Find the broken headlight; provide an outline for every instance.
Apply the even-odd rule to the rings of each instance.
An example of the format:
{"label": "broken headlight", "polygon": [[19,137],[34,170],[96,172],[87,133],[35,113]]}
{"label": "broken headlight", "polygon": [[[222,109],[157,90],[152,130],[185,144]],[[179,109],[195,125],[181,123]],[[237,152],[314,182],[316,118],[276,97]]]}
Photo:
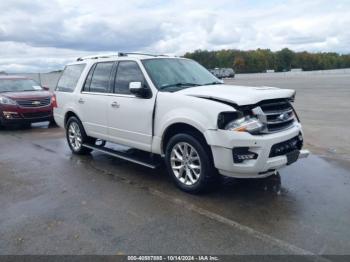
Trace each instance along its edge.
{"label": "broken headlight", "polygon": [[240,118],[230,122],[226,125],[224,129],[226,130],[230,130],[240,132],[248,132],[253,134],[255,133],[259,133],[264,128],[264,124],[258,119],[254,117],[246,116]]}

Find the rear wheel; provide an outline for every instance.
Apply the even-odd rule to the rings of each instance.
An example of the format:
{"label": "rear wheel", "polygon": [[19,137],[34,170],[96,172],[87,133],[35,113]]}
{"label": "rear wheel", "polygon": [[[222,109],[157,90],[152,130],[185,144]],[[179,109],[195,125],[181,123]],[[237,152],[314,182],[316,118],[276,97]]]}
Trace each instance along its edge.
{"label": "rear wheel", "polygon": [[74,117],[70,117],[66,125],[66,136],[68,144],[71,150],[74,154],[77,154],[82,155],[90,153],[93,150],[83,146],[84,143],[94,143],[95,139],[92,138],[87,136],[81,122],[78,118]]}
{"label": "rear wheel", "polygon": [[177,134],[170,139],[166,149],[166,163],[168,171],[172,177],[177,186],[184,191],[191,193],[199,193],[207,191],[212,188],[216,184],[218,176],[213,164],[210,153],[210,147],[197,139],[193,136],[188,134]]}

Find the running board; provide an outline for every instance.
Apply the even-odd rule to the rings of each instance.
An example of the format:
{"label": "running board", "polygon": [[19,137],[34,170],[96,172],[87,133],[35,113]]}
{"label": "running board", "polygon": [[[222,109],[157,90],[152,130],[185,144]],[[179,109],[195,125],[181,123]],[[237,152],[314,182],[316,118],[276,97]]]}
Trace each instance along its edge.
{"label": "running board", "polygon": [[143,159],[139,157],[134,157],[124,152],[105,147],[102,147],[94,145],[84,143],[83,146],[87,148],[88,148],[104,153],[112,156],[118,158],[134,163],[153,169],[157,168],[160,164],[155,162],[150,159]]}

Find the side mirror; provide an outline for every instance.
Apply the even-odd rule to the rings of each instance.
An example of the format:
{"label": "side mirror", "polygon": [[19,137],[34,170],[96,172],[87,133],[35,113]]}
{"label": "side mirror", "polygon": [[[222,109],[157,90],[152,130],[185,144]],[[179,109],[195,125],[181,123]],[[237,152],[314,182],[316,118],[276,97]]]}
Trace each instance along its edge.
{"label": "side mirror", "polygon": [[50,91],[50,88],[47,86],[42,86],[42,89],[46,91]]}
{"label": "side mirror", "polygon": [[130,82],[129,85],[129,89],[131,94],[133,94],[138,97],[144,97],[146,93],[146,90],[142,83],[143,82]]}

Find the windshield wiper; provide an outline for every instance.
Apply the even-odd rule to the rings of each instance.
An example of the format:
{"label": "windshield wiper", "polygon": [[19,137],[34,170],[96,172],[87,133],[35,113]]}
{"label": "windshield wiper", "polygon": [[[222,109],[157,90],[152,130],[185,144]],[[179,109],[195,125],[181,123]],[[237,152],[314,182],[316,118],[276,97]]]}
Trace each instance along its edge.
{"label": "windshield wiper", "polygon": [[217,81],[213,81],[215,82],[206,83],[202,85],[213,85],[218,84],[222,84],[224,83]]}
{"label": "windshield wiper", "polygon": [[199,84],[193,83],[182,83],[181,82],[174,84],[164,85],[159,88],[159,90],[161,90],[171,87],[176,87],[191,86],[200,86]]}

